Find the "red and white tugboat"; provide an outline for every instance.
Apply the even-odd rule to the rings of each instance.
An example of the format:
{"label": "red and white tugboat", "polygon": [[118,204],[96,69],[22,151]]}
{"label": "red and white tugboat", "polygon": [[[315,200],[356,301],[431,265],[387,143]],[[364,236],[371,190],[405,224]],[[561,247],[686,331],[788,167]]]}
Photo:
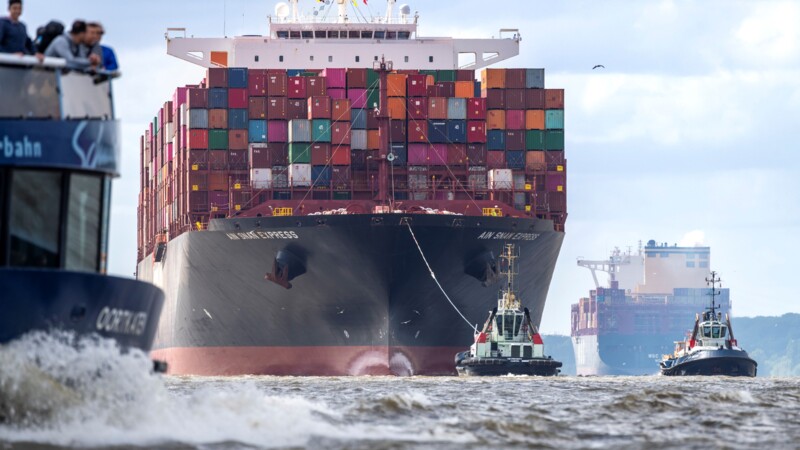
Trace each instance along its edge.
{"label": "red and white tugboat", "polygon": [[711,278],[706,280],[711,286],[711,307],[704,312],[701,320],[698,314],[690,339],[676,342],[676,349],[672,355],[665,355],[660,364],[661,374],[671,376],[711,375],[742,376],[756,377],[757,372],[757,362],[750,358],[745,350],[740,348],[734,336],[729,317],[726,315],[724,324],[722,320],[722,314],[716,311],[715,296],[719,293],[716,289],[720,280],[715,272],[711,271]]}
{"label": "red and white tugboat", "polygon": [[456,355],[456,368],[459,374],[471,376],[526,375],[554,376],[559,374],[562,363],[544,355],[544,347],[542,339],[537,329],[532,323],[528,308],[523,308],[514,288],[514,278],[517,274],[514,263],[518,256],[515,252],[513,244],[506,244],[501,259],[507,270],[500,269],[502,274],[507,276],[507,286],[500,291],[497,306],[491,312],[481,331],[475,335],[475,341],[471,346],[469,351],[461,352]]}

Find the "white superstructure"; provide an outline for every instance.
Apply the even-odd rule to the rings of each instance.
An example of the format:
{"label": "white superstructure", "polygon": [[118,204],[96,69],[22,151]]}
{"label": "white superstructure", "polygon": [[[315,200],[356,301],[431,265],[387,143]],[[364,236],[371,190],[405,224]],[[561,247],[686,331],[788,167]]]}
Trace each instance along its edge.
{"label": "white superstructure", "polygon": [[395,70],[417,70],[480,69],[518,55],[521,38],[518,29],[501,29],[497,37],[486,39],[458,39],[447,37],[421,37],[417,35],[418,14],[411,16],[409,6],[401,5],[398,16],[393,13],[396,0],[387,0],[386,15],[369,17],[361,13],[359,6],[350,6],[350,0],[327,0],[323,3],[308,0],[309,4],[317,5],[310,14],[301,14],[297,0],[290,0],[290,4],[280,2],[275,9],[275,17],[268,17],[269,34],[265,36],[240,36],[229,38],[204,38],[186,37],[186,28],[169,28],[166,34],[168,54],[204,67],[245,67],[255,69],[322,69],[330,67],[369,68],[382,57],[393,62]]}

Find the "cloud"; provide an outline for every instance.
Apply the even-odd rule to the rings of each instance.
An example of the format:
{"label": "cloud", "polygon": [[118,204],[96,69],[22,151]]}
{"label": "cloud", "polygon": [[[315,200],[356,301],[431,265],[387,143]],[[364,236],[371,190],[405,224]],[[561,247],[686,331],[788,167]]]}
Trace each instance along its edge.
{"label": "cloud", "polygon": [[738,46],[735,50],[739,52],[744,59],[759,61],[766,65],[797,63],[800,58],[800,29],[798,25],[800,21],[800,5],[795,2],[761,2],[755,4],[751,15],[743,20],[734,32],[735,39]]}
{"label": "cloud", "polygon": [[694,230],[685,234],[678,243],[678,246],[683,247],[689,247],[704,246],[705,238],[705,233],[701,230]]}

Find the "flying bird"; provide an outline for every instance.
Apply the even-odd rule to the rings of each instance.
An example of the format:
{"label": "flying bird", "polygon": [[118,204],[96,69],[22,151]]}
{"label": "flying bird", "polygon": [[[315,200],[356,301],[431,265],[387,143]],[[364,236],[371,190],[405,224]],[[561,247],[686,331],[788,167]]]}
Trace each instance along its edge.
{"label": "flying bird", "polygon": [[604,65],[598,64],[599,65],[596,65],[591,69],[594,70],[598,68],[605,68],[605,66]]}

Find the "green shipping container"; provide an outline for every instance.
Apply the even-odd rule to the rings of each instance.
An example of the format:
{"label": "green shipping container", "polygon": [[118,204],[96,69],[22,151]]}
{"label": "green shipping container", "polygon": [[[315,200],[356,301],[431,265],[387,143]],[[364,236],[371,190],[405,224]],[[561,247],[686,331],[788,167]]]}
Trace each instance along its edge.
{"label": "green shipping container", "polygon": [[312,142],[316,142],[331,143],[331,121],[327,119],[313,119],[311,124],[312,138]]}
{"label": "green shipping container", "polygon": [[379,76],[377,72],[376,72],[372,69],[368,69],[367,72],[367,87],[370,88],[377,89],[379,86]]}
{"label": "green shipping container", "polygon": [[552,130],[553,131],[547,130],[545,136],[545,150],[564,150],[564,132],[559,130],[560,131]]}
{"label": "green shipping container", "polygon": [[350,200],[351,198],[351,193],[349,192],[333,192],[333,200]]}
{"label": "green shipping container", "polygon": [[436,82],[452,82],[456,81],[456,74],[455,70],[438,70],[436,77]]}
{"label": "green shipping container", "polygon": [[545,117],[545,128],[549,130],[552,129],[564,129],[564,110],[546,110]]}
{"label": "green shipping container", "polygon": [[541,130],[527,130],[526,135],[526,150],[545,150],[545,131]]}
{"label": "green shipping container", "polygon": [[369,89],[367,92],[367,109],[371,109],[377,104],[380,108],[380,91],[377,89]]}
{"label": "green shipping container", "polygon": [[310,148],[311,144],[307,143],[289,143],[289,164],[310,164],[311,160],[310,153]]}
{"label": "green shipping container", "polygon": [[213,129],[208,131],[209,149],[214,150],[227,150],[229,141],[228,140],[228,130]]}

